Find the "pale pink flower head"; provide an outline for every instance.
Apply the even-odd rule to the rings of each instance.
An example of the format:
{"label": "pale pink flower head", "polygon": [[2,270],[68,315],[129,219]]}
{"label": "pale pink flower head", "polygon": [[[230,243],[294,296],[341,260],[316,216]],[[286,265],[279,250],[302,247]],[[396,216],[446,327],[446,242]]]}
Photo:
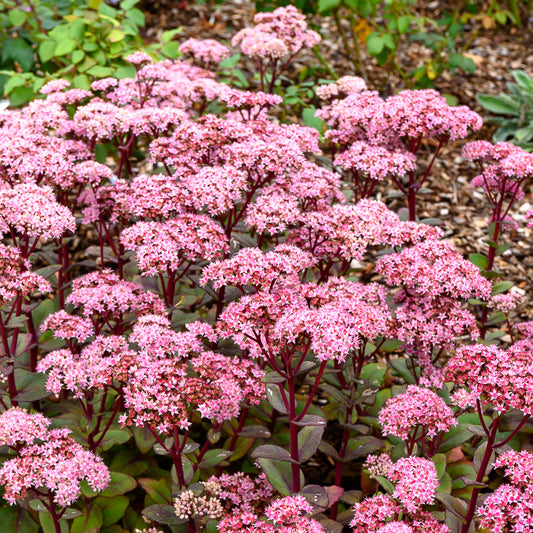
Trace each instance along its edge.
{"label": "pale pink flower head", "polygon": [[362,78],[355,76],[343,76],[333,83],[323,84],[316,88],[316,93],[322,100],[331,100],[336,97],[345,96],[352,93],[359,93],[367,89],[366,82]]}
{"label": "pale pink flower head", "polygon": [[367,176],[371,179],[377,181],[382,181],[388,176],[392,175],[397,176],[402,176],[410,172],[414,171],[417,165],[416,157],[412,154],[404,150],[393,150],[380,146],[375,146],[363,141],[359,141],[352,144],[349,149],[338,155],[333,163],[346,170],[352,170],[357,173]]}
{"label": "pale pink flower head", "polygon": [[94,328],[93,324],[89,319],[69,314],[64,309],[48,315],[41,325],[41,331],[51,330],[57,338],[66,339],[74,339],[82,343],[94,334]]}
{"label": "pale pink flower head", "polygon": [[477,513],[480,527],[492,532],[529,533],[533,533],[533,507],[531,490],[524,490],[517,486],[509,484],[502,484],[491,494],[484,499],[482,506],[477,509]]}
{"label": "pale pink flower head", "polygon": [[451,243],[430,239],[398,252],[390,254],[377,261],[376,270],[383,275],[387,284],[402,286],[414,290],[421,296],[446,296],[465,299],[475,297],[485,299],[490,297],[491,285],[489,281],[483,277],[476,266],[462,257]]}
{"label": "pale pink flower head", "polygon": [[0,415],[0,445],[18,448],[24,445],[30,445],[34,443],[35,439],[43,440],[45,437],[51,421],[39,413],[29,413],[24,409],[17,407],[12,407]]}
{"label": "pale pink flower head", "polygon": [[468,135],[470,130],[479,130],[482,125],[482,118],[476,113],[465,106],[451,107],[438,92],[432,89],[424,89],[422,90],[405,90],[387,99],[383,105],[375,110],[369,134],[385,140],[390,139],[394,136],[413,141],[422,138],[431,138],[455,140],[464,138]]}
{"label": "pale pink flower head", "polygon": [[129,62],[131,64],[136,66],[140,66],[146,64],[153,63],[152,57],[146,53],[141,51],[137,51],[125,57],[125,61]]}
{"label": "pale pink flower head", "polygon": [[524,301],[524,297],[520,294],[516,292],[510,292],[506,293],[502,293],[492,296],[489,302],[490,307],[507,315],[510,313],[519,305]]}
{"label": "pale pink flower head", "polygon": [[81,494],[80,483],[85,479],[94,491],[101,491],[110,483],[110,474],[102,459],[91,452],[86,450],[69,435],[70,431],[66,429],[52,429],[47,432],[42,443],[29,445],[20,449],[18,457],[4,462],[0,471],[0,483],[5,486],[4,498],[12,505],[19,499],[25,498],[29,489],[47,488],[52,492],[54,503],[62,507],[70,506]]}
{"label": "pale pink flower head", "polygon": [[206,215],[188,214],[182,214],[177,218],[162,222],[139,222],[123,231],[121,235],[121,241],[125,248],[135,252],[140,269],[143,275],[152,275],[158,272],[177,271],[188,262],[192,263],[220,259],[229,249],[227,239],[221,227]]}
{"label": "pale pink flower head", "polygon": [[205,206],[206,210],[209,215],[220,215],[225,213],[242,200],[243,192],[247,190],[247,176],[245,172],[229,165],[209,167],[203,167],[196,173],[192,175],[182,182],[181,188],[185,193],[186,198],[185,203],[197,210],[201,210]]}
{"label": "pale pink flower head", "polygon": [[412,431],[416,431],[419,426],[423,427],[427,436],[431,438],[436,436],[440,432],[446,432],[457,423],[452,411],[441,398],[431,390],[413,385],[409,385],[404,393],[387,400],[379,415],[379,421],[383,428],[383,434],[396,436],[406,440]]}
{"label": "pale pink flower head", "polygon": [[505,453],[498,457],[494,464],[494,468],[505,468],[505,476],[508,477],[513,484],[523,488],[528,488],[533,489],[533,454],[525,450],[519,452],[512,450]]}
{"label": "pale pink flower head", "polygon": [[255,477],[246,475],[241,471],[231,475],[227,474],[223,474],[218,477],[213,476],[208,479],[206,483],[206,488],[214,484],[217,488],[217,494],[219,498],[225,501],[226,507],[231,504],[231,508],[243,513],[248,512],[255,512],[269,502],[275,494],[275,490],[268,480],[264,472]]}
{"label": "pale pink flower head", "polygon": [[197,40],[199,39],[189,38],[179,46],[179,51],[183,54],[189,54],[202,65],[206,65],[212,63],[218,63],[230,56],[229,48],[213,39]]}
{"label": "pale pink flower head", "polygon": [[143,314],[148,313],[165,314],[165,305],[155,294],[145,291],[137,284],[122,280],[112,270],[107,269],[101,271],[93,272],[75,279],[72,284],[72,293],[67,297],[66,302],[72,304],[77,308],[81,309],[83,315],[97,321],[113,319],[121,321],[126,313],[132,313]]}
{"label": "pale pink flower head", "polygon": [[388,519],[392,517],[397,513],[401,511],[399,504],[392,499],[389,495],[379,493],[373,497],[367,498],[359,502],[354,505],[354,517],[350,523],[350,527],[354,528],[354,533],[359,533],[363,531],[373,532],[378,530]]}
{"label": "pale pink flower head", "polygon": [[76,226],[74,217],[68,208],[58,203],[50,187],[41,187],[33,183],[22,183],[11,187],[0,188],[0,230],[10,228],[23,235],[34,238],[57,239],[61,237],[68,231],[75,231]]}
{"label": "pale pink flower head", "polygon": [[52,80],[43,85],[39,91],[41,94],[48,95],[56,92],[60,92],[67,88],[71,86],[70,82],[64,79],[60,79],[56,80]]}
{"label": "pale pink flower head", "polygon": [[533,367],[531,363],[530,348],[529,344],[517,343],[506,350],[501,349],[493,345],[486,346],[481,344],[457,348],[457,354],[449,360],[446,369],[446,380],[468,388],[471,399],[480,399],[482,403],[492,405],[500,414],[512,409],[517,409],[528,415],[533,414]]}
{"label": "pale pink flower head", "polygon": [[201,283],[205,284],[211,281],[216,289],[227,284],[243,287],[247,285],[258,287],[268,287],[271,283],[279,278],[284,278],[296,274],[301,270],[312,266],[315,262],[311,255],[294,246],[281,244],[269,252],[265,253],[256,248],[244,248],[231,258],[223,261],[210,264],[203,270]]}
{"label": "pale pink flower head", "polygon": [[393,521],[395,522],[390,522],[379,528],[375,533],[415,533],[411,526],[410,526],[404,522]]}

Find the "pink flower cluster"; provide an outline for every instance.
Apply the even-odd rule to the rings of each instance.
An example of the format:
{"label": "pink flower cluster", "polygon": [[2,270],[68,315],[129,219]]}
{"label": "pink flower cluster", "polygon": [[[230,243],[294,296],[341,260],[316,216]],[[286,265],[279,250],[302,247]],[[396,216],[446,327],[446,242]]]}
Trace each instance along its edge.
{"label": "pink flower cluster", "polygon": [[415,457],[400,458],[395,464],[388,458],[381,458],[377,461],[370,456],[368,463],[371,475],[384,477],[396,485],[392,495],[380,494],[363,500],[354,506],[354,517],[349,525],[353,528],[354,533],[373,533],[393,531],[391,524],[400,523],[402,528],[413,533],[425,533],[429,531],[441,533],[449,533],[449,528],[445,525],[440,523],[429,513],[423,510],[421,506],[433,504],[438,485],[437,472],[433,462],[423,458]]}
{"label": "pink flower cluster", "polygon": [[147,317],[135,326],[131,338],[139,347],[138,355],[130,364],[127,370],[127,381],[124,387],[125,414],[121,416],[121,423],[125,425],[149,426],[162,433],[172,434],[174,427],[188,428],[193,411],[197,410],[202,416],[219,423],[237,416],[243,402],[258,404],[264,396],[265,387],[261,380],[264,373],[256,364],[248,360],[241,361],[205,350],[196,336],[206,334],[214,339],[211,329],[193,326],[190,332],[180,334],[173,331],[168,321],[157,316]]}
{"label": "pink flower cluster", "polygon": [[303,15],[293,6],[279,7],[271,13],[257,13],[254,18],[255,27],[241,30],[233,37],[232,42],[233,47],[239,45],[243,53],[254,58],[280,59],[289,56],[293,56],[305,47],[311,47],[317,44],[321,38],[316,32],[308,29]]}
{"label": "pink flower cluster", "polygon": [[412,432],[416,433],[418,427],[422,427],[423,435],[434,438],[439,432],[446,432],[457,423],[452,411],[440,397],[429,389],[410,384],[405,392],[387,400],[379,415],[379,421],[383,428],[383,433],[393,435],[406,440]]}
{"label": "pink flower cluster", "polygon": [[[2,444],[16,447],[18,454],[16,458],[5,461],[0,469],[0,483],[5,486],[4,498],[11,504],[26,496],[28,490],[33,489],[42,494],[41,490],[50,491],[56,504],[63,507],[70,505],[76,500],[80,493],[80,482],[85,479],[93,490],[101,491],[110,483],[110,473],[101,458],[86,450],[70,436],[68,429],[45,429],[50,425],[50,421],[38,413],[31,415],[18,408],[13,408],[0,415],[0,432]],[[45,491],[43,498],[48,495]]]}
{"label": "pink flower cluster", "polygon": [[218,526],[221,533],[234,533],[237,531],[244,531],[256,533],[323,533],[324,529],[317,520],[310,519],[303,515],[312,512],[312,507],[302,495],[296,495],[274,500],[266,509],[262,518],[250,512],[239,512],[225,517],[220,521]]}
{"label": "pink flower cluster", "polygon": [[532,453],[525,451],[520,452],[510,451],[501,455],[494,464],[495,467],[504,467],[506,476],[511,480],[511,484],[502,484],[483,501],[483,505],[477,511],[480,521],[480,526],[494,532],[525,533],[533,533],[533,479],[532,475],[533,463]]}
{"label": "pink flower cluster", "polygon": [[196,62],[203,66],[209,65],[211,63],[218,63],[229,56],[230,52],[228,48],[217,41],[212,39],[199,40],[193,38],[189,38],[180,45],[179,50],[182,54],[190,54]]}
{"label": "pink flower cluster", "polygon": [[533,414],[533,370],[529,354],[529,348],[518,343],[505,350],[493,345],[484,345],[480,344],[458,348],[456,355],[450,359],[445,370],[447,381],[451,381],[460,386],[466,386],[469,393],[467,397],[468,402],[479,399],[485,404],[493,405],[500,414],[512,409],[517,409],[528,415]]}

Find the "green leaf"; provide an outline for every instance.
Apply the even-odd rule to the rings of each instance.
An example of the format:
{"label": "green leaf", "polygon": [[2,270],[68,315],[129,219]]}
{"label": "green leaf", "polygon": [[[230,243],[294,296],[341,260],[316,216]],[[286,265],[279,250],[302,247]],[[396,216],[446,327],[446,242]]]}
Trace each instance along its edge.
{"label": "green leaf", "polygon": [[8,63],[11,61],[18,63],[24,71],[29,71],[33,64],[33,50],[30,44],[25,40],[19,37],[12,39],[5,39],[2,44],[2,63]]}
{"label": "green leaf", "polygon": [[223,60],[219,63],[219,67],[222,69],[230,69],[234,68],[237,64],[241,57],[241,56],[242,55],[237,53]]}
{"label": "green leaf", "polygon": [[18,87],[9,93],[10,103],[12,107],[17,107],[22,105],[33,99],[35,95],[31,89],[27,87]]}
{"label": "green leaf", "polygon": [[138,485],[134,478],[128,475],[118,472],[111,472],[111,482],[107,488],[100,492],[100,496],[105,497],[113,497],[117,496],[122,495],[134,489]]}
{"label": "green leaf", "polygon": [[111,67],[105,67],[98,65],[96,65],[87,70],[87,74],[100,78],[108,77],[113,75],[114,71]]}
{"label": "green leaf", "polygon": [[[48,511],[43,512],[39,512],[39,519],[42,529],[43,533],[56,533],[56,530],[53,519],[51,515]],[[68,525],[66,521],[60,521],[60,529],[61,533],[68,533],[69,531]]]}
{"label": "green leaf", "polygon": [[[70,533],[85,533],[94,529],[96,533],[102,527],[103,523],[103,514],[101,508],[95,505],[91,505],[88,513],[86,509],[82,516],[74,519],[70,529]],[[68,532],[68,526],[67,529]]]}
{"label": "green leaf", "polygon": [[169,42],[177,35],[182,32],[183,28],[184,27],[179,27],[172,30],[164,31],[161,35],[161,41],[165,43]]}
{"label": "green leaf", "polygon": [[315,129],[321,134],[324,130],[324,121],[321,119],[315,116],[316,111],[316,107],[312,105],[309,106],[302,111],[302,119],[306,126],[311,127]]}
{"label": "green leaf", "polygon": [[167,504],[171,502],[172,498],[171,499],[170,480],[168,479],[139,478],[138,481],[139,485],[145,490],[155,503],[163,504]]}
{"label": "green leaf", "polygon": [[267,439],[271,437],[271,432],[265,426],[259,425],[249,425],[243,427],[239,434],[240,437],[247,438],[262,438]]}
{"label": "green leaf", "polygon": [[112,525],[119,521],[124,515],[129,504],[129,497],[123,495],[109,498],[99,497],[94,500],[94,503],[102,510],[103,516],[103,526],[107,527]]}
{"label": "green leaf", "polygon": [[[284,496],[288,496],[292,491],[292,474],[291,465],[287,462],[278,461],[266,458],[259,458],[257,461],[270,482],[278,492],[279,492]],[[303,486],[305,482],[301,468],[299,472],[300,480],[300,485]]]}
{"label": "green leaf", "polygon": [[405,34],[408,30],[410,26],[411,22],[411,17],[407,15],[402,16],[397,19],[398,30],[400,34]]}
{"label": "green leaf", "polygon": [[126,11],[129,10],[135,6],[139,1],[140,0],[122,0],[124,1],[120,2],[120,8]]}
{"label": "green leaf", "polygon": [[299,459],[301,463],[308,461],[315,453],[320,443],[325,427],[325,425],[320,426],[316,425],[314,426],[307,426],[302,428],[298,433],[298,445]]}
{"label": "green leaf", "polygon": [[199,468],[204,469],[210,468],[220,464],[228,458],[233,452],[229,450],[221,449],[213,449],[205,453],[202,460],[198,465]]}
{"label": "green leaf", "polygon": [[78,19],[70,23],[68,30],[68,35],[73,39],[77,41],[81,41],[83,37],[84,33],[85,25],[84,21],[82,19]]}
{"label": "green leaf", "polygon": [[77,45],[76,41],[72,39],[63,39],[58,42],[55,51],[54,56],[58,57],[66,55],[72,52],[76,49]]}
{"label": "green leaf", "polygon": [[84,74],[80,74],[73,78],[72,84],[74,88],[84,89],[89,90],[91,82],[88,76]]}
{"label": "green leaf", "polygon": [[279,461],[287,462],[297,464],[298,460],[292,459],[288,451],[280,446],[269,444],[265,444],[257,447],[251,452],[250,457],[254,459],[262,458],[273,459]]}
{"label": "green leaf", "polygon": [[40,529],[38,524],[34,521],[28,511],[18,506],[6,506],[0,507],[0,522],[2,526],[3,533],[37,533]]}
{"label": "green leaf", "polygon": [[15,10],[10,10],[8,14],[8,16],[10,23],[14,26],[20,26],[24,24],[24,23],[27,19],[28,14],[24,11],[22,11],[17,9]]}
{"label": "green leaf", "polygon": [[341,0],[319,0],[318,3],[318,12],[323,14],[328,12],[340,6],[341,2]]}
{"label": "green leaf", "polygon": [[142,454],[145,454],[149,452],[156,441],[155,437],[153,435],[150,430],[145,427],[140,428],[135,426],[132,429],[132,431],[135,441],[137,447]]}
{"label": "green leaf", "polygon": [[179,49],[180,43],[172,41],[173,42],[167,42],[161,49],[161,53],[167,57],[171,59],[175,59],[181,55],[178,49]]}
{"label": "green leaf", "polygon": [[503,281],[497,283],[493,285],[491,292],[492,296],[505,292],[513,287],[513,283],[509,281]]}
{"label": "green leaf", "polygon": [[181,525],[187,522],[187,519],[180,519],[176,514],[175,508],[171,505],[160,504],[157,504],[146,507],[141,513],[148,518],[158,523],[173,526]]}
{"label": "green leaf", "polygon": [[446,470],[446,465],[447,459],[445,454],[439,453],[432,457],[432,460],[437,470],[437,479],[441,479],[444,474]]}
{"label": "green leaf", "polygon": [[136,8],[131,10],[130,10],[127,15],[128,20],[132,21],[133,22],[139,27],[141,27],[145,25],[145,18],[144,13],[140,10]]}
{"label": "green leaf", "polygon": [[108,38],[107,36],[108,41],[113,43],[121,41],[125,38],[125,34],[121,31],[120,30],[115,28],[109,33]]}
{"label": "green leaf", "polygon": [[489,268],[489,260],[487,256],[481,254],[475,253],[469,255],[469,259],[472,263],[483,271]]}
{"label": "green leaf", "polygon": [[372,56],[376,56],[382,52],[385,46],[385,42],[381,34],[374,32],[369,34],[366,40],[366,44],[368,53]]}
{"label": "green leaf", "polygon": [[288,411],[283,401],[282,396],[280,390],[278,386],[273,384],[266,384],[266,397],[269,404],[275,409],[279,412],[287,415]]}
{"label": "green leaf", "polygon": [[77,64],[81,62],[85,58],[85,54],[82,50],[78,49],[74,50],[71,56],[71,60],[73,64]]}
{"label": "green leaf", "polygon": [[520,116],[520,104],[515,101],[506,95],[502,95],[496,96],[480,94],[481,95],[477,95],[477,100],[484,108],[493,113],[516,116]]}
{"label": "green leaf", "polygon": [[460,68],[466,72],[473,72],[476,70],[476,66],[473,60],[470,58],[458,53],[452,52],[449,57],[449,63],[450,67],[456,67]]}
{"label": "green leaf", "polygon": [[114,76],[118,79],[131,78],[135,77],[136,71],[135,67],[133,65],[129,65],[127,66],[123,66],[116,69]]}
{"label": "green leaf", "polygon": [[533,78],[529,77],[525,71],[516,70],[511,72],[518,85],[524,92],[533,94]]}
{"label": "green leaf", "polygon": [[105,451],[110,450],[113,446],[127,442],[131,438],[131,434],[129,430],[125,428],[121,429],[112,429],[107,431],[104,438],[100,444],[100,447]]}

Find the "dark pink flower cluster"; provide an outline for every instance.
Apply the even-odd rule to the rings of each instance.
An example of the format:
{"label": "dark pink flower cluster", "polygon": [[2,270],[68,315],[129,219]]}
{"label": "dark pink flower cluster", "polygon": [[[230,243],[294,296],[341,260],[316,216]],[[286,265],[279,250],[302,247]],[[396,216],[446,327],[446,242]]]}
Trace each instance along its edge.
{"label": "dark pink flower cluster", "polygon": [[424,436],[434,437],[440,432],[446,432],[457,423],[452,411],[437,394],[429,389],[410,384],[405,392],[387,400],[379,415],[379,421],[383,428],[383,433],[399,437],[406,440],[411,432],[416,432],[418,427],[422,427]]}
{"label": "dark pink flower cluster", "polygon": [[392,495],[380,493],[355,504],[354,509],[354,517],[350,524],[353,529],[354,533],[376,533],[380,531],[392,531],[391,524],[400,523],[402,527],[410,527],[406,531],[417,533],[426,533],[430,531],[440,533],[450,533],[449,527],[440,523],[428,512],[424,511],[422,507],[433,503],[438,485],[437,473],[434,463],[427,459],[416,457],[401,458],[395,464],[387,457],[381,457],[377,460],[371,456],[368,462],[371,476],[383,476],[395,485],[395,489]]}
{"label": "dark pink flower cluster", "polygon": [[505,475],[510,478],[512,484],[502,484],[484,500],[482,505],[477,511],[480,521],[480,526],[494,532],[525,533],[533,533],[533,457],[531,453],[526,451],[518,452],[510,451],[501,455],[494,464],[495,467],[505,467]]}
{"label": "dark pink flower cluster", "polygon": [[323,533],[324,529],[317,520],[309,519],[304,515],[312,511],[312,507],[302,495],[296,495],[274,500],[266,509],[264,513],[264,517],[260,517],[250,512],[243,512],[237,513],[224,517],[219,523],[219,531],[222,533],[233,533],[237,531],[244,531],[256,533]]}

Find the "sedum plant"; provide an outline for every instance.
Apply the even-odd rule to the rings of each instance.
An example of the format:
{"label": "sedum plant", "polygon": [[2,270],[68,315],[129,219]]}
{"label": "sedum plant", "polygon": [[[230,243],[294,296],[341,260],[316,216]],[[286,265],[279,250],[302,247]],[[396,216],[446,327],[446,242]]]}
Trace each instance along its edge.
{"label": "sedum plant", "polygon": [[[316,129],[274,119],[280,95],[236,89],[217,79],[216,67],[231,52],[215,41],[186,41],[179,46],[187,59],[157,61],[140,50],[123,58],[136,74],[132,78],[105,77],[80,90],[65,80],[52,80],[40,88],[42,96],[22,108],[0,111],[0,372],[0,440],[3,463],[0,472],[6,503],[0,514],[16,533],[124,533],[302,532],[407,533],[470,533],[476,526],[518,532],[532,519],[529,438],[533,405],[531,354],[532,323],[516,323],[514,312],[519,300],[494,273],[498,249],[509,245],[508,218],[523,197],[522,187],[533,174],[533,156],[513,145],[478,142],[466,146],[464,156],[482,167],[471,185],[483,188],[490,211],[490,248],[480,269],[444,238],[442,229],[415,220],[421,197],[406,193],[410,217],[402,217],[374,196],[375,187],[413,189],[429,176],[438,150],[419,160],[418,151],[426,139],[461,139],[480,124],[480,117],[468,108],[451,108],[435,91],[406,91],[387,99],[367,90],[361,78],[345,77],[318,90],[327,102],[320,111],[328,127],[325,147],[344,174],[326,166]],[[278,23],[285,39],[292,9],[280,10],[268,17],[269,41]],[[328,465],[317,477],[316,465]]]}

